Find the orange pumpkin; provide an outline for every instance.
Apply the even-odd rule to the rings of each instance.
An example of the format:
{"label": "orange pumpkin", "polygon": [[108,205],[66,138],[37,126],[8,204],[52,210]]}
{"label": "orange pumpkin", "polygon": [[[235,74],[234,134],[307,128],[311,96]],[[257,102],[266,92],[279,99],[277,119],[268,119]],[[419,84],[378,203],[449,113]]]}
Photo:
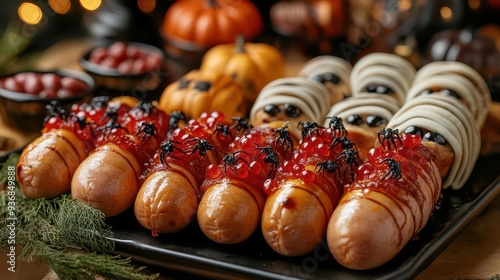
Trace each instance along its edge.
{"label": "orange pumpkin", "polygon": [[216,111],[222,112],[229,121],[234,116],[238,116],[242,117],[246,114],[243,104],[243,92],[240,86],[230,77],[222,73],[214,72],[208,72],[197,70],[193,70],[178,80],[167,87],[162,94],[159,101],[159,108],[167,112],[181,111],[189,118],[198,118],[202,113]]}
{"label": "orange pumpkin", "polygon": [[177,1],[171,5],[164,16],[163,27],[162,31],[164,36],[171,44],[187,48],[188,46],[203,47],[211,47],[220,44],[232,43],[238,34],[242,34],[247,40],[253,39],[263,30],[263,23],[262,18],[258,9],[251,1],[245,0],[183,0]]}
{"label": "orange pumpkin", "polygon": [[245,92],[245,101],[248,107],[252,105],[262,88],[271,81],[285,76],[285,60],[280,51],[271,45],[260,43],[245,43],[243,36],[238,36],[236,43],[219,45],[212,48],[205,54],[200,69],[203,71],[212,71],[225,73],[237,81]]}

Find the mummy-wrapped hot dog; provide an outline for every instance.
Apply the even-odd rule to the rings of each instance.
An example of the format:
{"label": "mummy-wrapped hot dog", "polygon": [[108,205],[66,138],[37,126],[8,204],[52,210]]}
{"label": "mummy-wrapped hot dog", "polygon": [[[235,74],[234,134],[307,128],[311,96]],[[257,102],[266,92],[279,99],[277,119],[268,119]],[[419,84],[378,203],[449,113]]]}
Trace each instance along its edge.
{"label": "mummy-wrapped hot dog", "polygon": [[67,112],[54,101],[48,106],[49,112],[42,131],[42,135],[27,146],[21,154],[17,166],[17,179],[25,195],[33,199],[44,197],[51,198],[56,197],[64,193],[69,193],[71,188],[71,180],[75,171],[79,165],[95,147],[95,136],[99,133],[95,129],[105,112],[107,104],[107,99],[101,98],[94,98],[91,104],[74,105],[71,112]]}
{"label": "mummy-wrapped hot dog", "polygon": [[242,136],[237,136],[231,144],[227,153],[222,159],[219,165],[210,165],[207,170],[207,177],[201,188],[203,195],[197,212],[198,224],[205,235],[216,242],[224,244],[232,244],[241,242],[247,239],[259,226],[266,196],[264,189],[267,180],[275,177],[278,167],[286,160],[291,159],[294,147],[298,143],[288,132],[286,124],[278,127],[283,122],[254,128]]}
{"label": "mummy-wrapped hot dog", "polygon": [[349,62],[339,57],[323,55],[314,58],[306,62],[300,71],[299,76],[307,78],[311,80],[319,82],[325,85],[330,90],[330,106],[338,102],[351,95],[351,91],[349,85],[349,79],[352,66]]}
{"label": "mummy-wrapped hot dog", "polygon": [[408,93],[407,99],[411,99],[417,96],[435,93],[446,95],[459,99],[472,113],[477,122],[478,126],[482,127],[486,118],[491,102],[491,94],[483,78],[472,68],[464,63],[452,61],[441,61],[427,64],[418,71],[413,84]]}
{"label": "mummy-wrapped hot dog", "polygon": [[354,146],[345,136],[345,131],[339,118],[332,118],[332,126],[327,128],[320,127],[315,123],[302,123],[303,129],[303,138],[299,146],[299,150],[295,153],[293,159],[284,162],[277,172],[276,178],[269,181],[266,190],[269,194],[264,207],[261,224],[262,233],[266,241],[272,249],[283,255],[290,256],[300,256],[312,251],[324,238],[328,221],[342,194],[344,184],[352,182],[354,170],[361,161]]}
{"label": "mummy-wrapped hot dog", "polygon": [[133,203],[141,183],[140,176],[147,167],[152,156],[162,140],[166,137],[169,127],[169,116],[156,108],[153,104],[140,102],[134,108],[125,110],[129,106],[124,105],[117,107],[109,107],[104,116],[105,124],[95,129],[103,134],[97,140],[96,147],[92,152],[77,168],[71,182],[71,191],[73,198],[80,200],[101,211],[108,217],[116,216],[129,208]]}
{"label": "mummy-wrapped hot dog", "polygon": [[154,157],[154,163],[150,170],[145,173],[145,180],[136,197],[134,208],[135,215],[140,224],[144,227],[151,230],[152,235],[156,236],[160,233],[172,233],[182,230],[191,223],[195,216],[199,200],[199,188],[206,176],[206,168],[212,164],[217,165],[235,136],[237,130],[244,127],[233,126],[225,120],[226,116],[218,111],[210,114],[204,113],[197,119],[190,120],[187,125],[177,130],[165,141],[161,145]]}
{"label": "mummy-wrapped hot dog", "polygon": [[416,70],[408,61],[396,55],[387,53],[371,53],[361,58],[353,67],[349,81],[353,97],[359,93],[369,92],[387,94],[393,97],[400,106],[405,102],[407,92],[410,88],[414,79]]}
{"label": "mummy-wrapped hot dog", "polygon": [[386,126],[389,121],[392,117],[400,108],[392,97],[385,94],[375,93],[358,93],[357,95],[346,99],[332,106],[323,125],[328,126],[331,117],[337,117],[341,118],[351,141],[357,145],[360,157],[364,160],[368,151],[373,148],[376,140],[378,131]]}
{"label": "mummy-wrapped hot dog", "polygon": [[259,94],[250,112],[250,122],[255,127],[268,123],[276,121],[285,121],[289,122],[289,131],[296,137],[300,139],[300,129],[297,129],[299,122],[323,122],[325,116],[329,108],[330,93],[326,87],[321,84],[302,77],[291,77],[287,78],[280,78],[266,85]]}

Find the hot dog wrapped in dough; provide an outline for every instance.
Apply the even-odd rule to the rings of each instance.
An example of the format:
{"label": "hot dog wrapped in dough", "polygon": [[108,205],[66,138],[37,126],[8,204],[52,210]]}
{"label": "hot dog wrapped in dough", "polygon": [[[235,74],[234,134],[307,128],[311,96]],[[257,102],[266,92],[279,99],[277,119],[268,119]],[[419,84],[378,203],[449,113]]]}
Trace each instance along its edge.
{"label": "hot dog wrapped in dough", "polygon": [[255,128],[263,124],[278,121],[285,121],[289,123],[289,130],[295,137],[300,139],[301,132],[298,128],[300,122],[313,122],[322,123],[330,107],[330,94],[328,89],[322,84],[303,77],[290,77],[277,79],[266,85],[259,94],[250,112],[250,122]]}
{"label": "hot dog wrapped in dough", "polygon": [[392,97],[385,94],[375,93],[361,93],[344,100],[332,106],[323,125],[328,126],[331,117],[337,117],[341,118],[345,128],[348,132],[349,139],[357,145],[361,159],[364,160],[369,150],[374,147],[378,132],[386,126],[392,117],[400,108]]}
{"label": "hot dog wrapped in dough", "polygon": [[207,177],[201,188],[203,195],[197,212],[198,224],[206,236],[216,242],[224,244],[232,244],[244,241],[259,227],[263,208],[267,195],[264,190],[267,180],[274,178],[280,165],[286,160],[291,159],[294,147],[299,142],[287,131],[287,125],[279,122],[264,125],[250,129],[248,133],[236,137],[229,147],[229,149],[218,165],[210,165],[207,170]]}
{"label": "hot dog wrapped in dough", "polygon": [[398,105],[401,106],[405,103],[407,93],[411,86],[416,73],[416,70],[411,63],[397,55],[386,53],[372,53],[363,57],[353,66],[349,81],[353,96],[362,93],[368,92],[373,93],[386,94],[394,98]]}
{"label": "hot dog wrapped in dough", "polygon": [[344,184],[352,182],[354,171],[361,162],[355,147],[345,136],[345,131],[339,118],[333,118],[331,127],[324,128],[314,123],[302,123],[302,139],[296,152],[291,160],[287,160],[279,167],[276,177],[267,183],[266,190],[269,195],[264,206],[261,224],[262,234],[271,248],[280,254],[288,256],[298,256],[306,254],[314,249],[323,239],[326,233],[327,223],[343,192]]}
{"label": "hot dog wrapped in dough", "polygon": [[147,167],[150,160],[160,143],[166,137],[169,127],[169,116],[148,102],[139,102],[135,107],[131,108],[123,104],[119,106],[108,106],[107,110],[103,117],[104,124],[96,128],[101,134],[97,140],[96,147],[88,157],[78,166],[71,183],[71,193],[74,198],[84,202],[101,211],[108,217],[115,216],[125,211],[133,204],[141,183],[141,175]]}
{"label": "hot dog wrapped in dough", "polygon": [[48,107],[48,113],[41,136],[36,139],[25,148],[21,154],[17,166],[17,179],[25,195],[30,198],[35,199],[43,197],[52,198],[59,196],[64,193],[69,193],[71,189],[71,180],[78,166],[95,147],[95,129],[104,114],[108,102],[107,98],[98,97],[93,99],[90,104],[74,105],[70,112],[65,111],[57,102],[52,102]]}
{"label": "hot dog wrapped in dough", "polygon": [[226,120],[226,116],[218,111],[210,113],[203,113],[199,118],[190,120],[187,125],[174,131],[168,139],[161,143],[160,148],[156,150],[152,166],[144,175],[145,180],[140,189],[135,200],[134,209],[135,215],[140,224],[151,231],[152,235],[156,236],[160,233],[171,233],[179,231],[188,226],[195,217],[199,201],[199,189],[206,175],[206,168],[212,164],[218,164],[240,127],[234,126]]}
{"label": "hot dog wrapped in dough", "polygon": [[330,93],[330,106],[331,106],[347,97],[351,96],[351,90],[349,84],[349,79],[352,68],[352,65],[347,61],[338,57],[326,55],[322,55],[314,58],[306,62],[300,71],[299,76],[307,78],[311,80],[319,82],[325,85],[328,89]]}

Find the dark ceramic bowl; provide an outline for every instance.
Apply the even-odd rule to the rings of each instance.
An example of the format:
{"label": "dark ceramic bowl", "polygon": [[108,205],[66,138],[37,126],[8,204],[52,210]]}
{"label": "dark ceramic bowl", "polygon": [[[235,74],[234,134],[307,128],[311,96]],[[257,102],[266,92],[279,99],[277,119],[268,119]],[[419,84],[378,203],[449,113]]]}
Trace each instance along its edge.
{"label": "dark ceramic bowl", "polygon": [[30,133],[39,132],[43,127],[43,122],[47,114],[47,106],[52,100],[57,100],[68,112],[73,104],[87,102],[92,98],[94,87],[94,81],[92,77],[81,71],[65,69],[61,69],[53,71],[27,71],[18,73],[14,73],[0,78],[3,81],[16,75],[25,73],[46,74],[55,74],[62,77],[72,77],[85,83],[86,87],[73,95],[65,97],[49,97],[43,98],[38,95],[26,93],[24,90],[20,92],[10,90],[0,87],[0,116],[4,124],[10,127],[25,133]]}
{"label": "dark ceramic bowl", "polygon": [[94,78],[96,85],[96,95],[102,95],[114,97],[119,96],[131,96],[141,100],[153,100],[158,99],[164,88],[172,81],[172,76],[167,66],[164,54],[162,50],[153,46],[141,43],[131,42],[123,42],[128,46],[132,46],[142,52],[152,55],[161,57],[160,67],[153,70],[148,70],[138,73],[127,73],[121,72],[114,66],[107,67],[91,61],[92,52],[111,47],[114,43],[102,46],[97,46],[88,51],[79,61],[81,67],[90,75]]}

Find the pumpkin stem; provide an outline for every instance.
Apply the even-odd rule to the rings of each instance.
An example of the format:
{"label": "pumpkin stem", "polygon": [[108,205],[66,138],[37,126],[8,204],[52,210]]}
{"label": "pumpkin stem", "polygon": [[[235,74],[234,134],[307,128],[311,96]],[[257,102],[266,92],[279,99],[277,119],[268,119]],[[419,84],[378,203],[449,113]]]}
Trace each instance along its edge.
{"label": "pumpkin stem", "polygon": [[239,34],[236,38],[236,49],[238,53],[242,53],[245,52],[244,47],[245,39],[243,35]]}
{"label": "pumpkin stem", "polygon": [[207,3],[209,7],[216,7],[217,5],[217,0],[207,0]]}

